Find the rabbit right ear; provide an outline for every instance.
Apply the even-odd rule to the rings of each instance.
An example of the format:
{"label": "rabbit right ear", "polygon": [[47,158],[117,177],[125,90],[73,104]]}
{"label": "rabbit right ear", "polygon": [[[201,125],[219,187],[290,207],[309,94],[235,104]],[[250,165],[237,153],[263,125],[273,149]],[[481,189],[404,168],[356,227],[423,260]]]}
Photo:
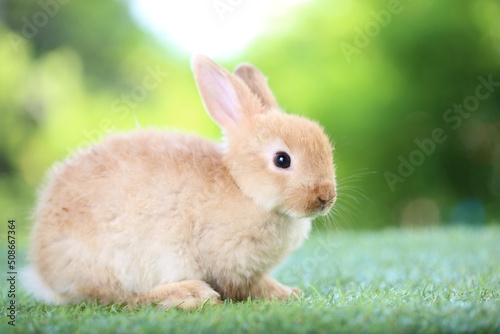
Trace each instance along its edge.
{"label": "rabbit right ear", "polygon": [[242,79],[247,85],[254,94],[257,95],[266,108],[279,108],[275,98],[268,85],[266,77],[255,67],[253,65],[244,63],[239,65],[235,70],[235,75]]}
{"label": "rabbit right ear", "polygon": [[238,128],[239,123],[250,118],[254,114],[262,113],[264,110],[258,100],[243,81],[205,56],[197,55],[192,58],[192,68],[198,88],[206,109],[211,117],[223,130],[230,131]]}

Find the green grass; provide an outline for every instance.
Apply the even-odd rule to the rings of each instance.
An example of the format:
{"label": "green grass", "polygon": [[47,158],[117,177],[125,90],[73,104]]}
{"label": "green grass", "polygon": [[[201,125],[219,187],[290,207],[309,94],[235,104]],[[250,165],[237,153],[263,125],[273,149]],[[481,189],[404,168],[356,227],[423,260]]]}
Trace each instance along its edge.
{"label": "green grass", "polygon": [[[470,333],[500,333],[500,225],[475,229],[463,228],[438,228],[430,230],[390,230],[375,232],[330,233],[311,237],[302,248],[286,261],[273,275],[283,282],[302,288],[305,294],[299,301],[279,302],[250,301],[241,303],[227,303],[218,307],[206,306],[195,312],[163,311],[151,307],[129,310],[122,305],[102,306],[92,304],[58,307],[41,305],[24,296],[18,300],[19,308],[15,327],[8,326],[4,316],[0,325],[0,333],[48,332],[53,333],[211,333],[216,332],[239,333]],[[3,291],[3,306],[8,302]]]}

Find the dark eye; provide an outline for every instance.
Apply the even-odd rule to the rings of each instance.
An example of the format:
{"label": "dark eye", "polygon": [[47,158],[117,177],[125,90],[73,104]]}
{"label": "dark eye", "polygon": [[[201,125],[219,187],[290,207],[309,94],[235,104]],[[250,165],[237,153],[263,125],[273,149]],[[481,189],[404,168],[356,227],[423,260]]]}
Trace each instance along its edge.
{"label": "dark eye", "polygon": [[274,162],[277,167],[286,169],[286,168],[290,167],[291,161],[291,159],[289,155],[285,152],[277,152],[274,159]]}

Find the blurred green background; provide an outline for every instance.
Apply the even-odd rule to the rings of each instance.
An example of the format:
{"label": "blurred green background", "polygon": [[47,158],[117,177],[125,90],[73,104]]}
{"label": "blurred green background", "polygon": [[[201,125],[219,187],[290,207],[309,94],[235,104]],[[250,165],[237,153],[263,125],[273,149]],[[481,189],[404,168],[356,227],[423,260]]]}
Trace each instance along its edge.
{"label": "blurred green background", "polygon": [[[334,142],[340,194],[333,222],[344,229],[377,228],[388,226],[422,226],[442,224],[491,224],[500,222],[500,3],[496,0],[345,1],[311,0],[301,4],[268,26],[264,33],[233,55],[213,58],[231,70],[241,61],[252,62],[265,73],[276,96],[285,110],[319,120]],[[191,53],[159,39],[135,19],[131,2],[104,0],[98,3],[74,0],[46,0],[34,1],[0,0],[0,210],[3,220],[16,219],[21,232],[28,229],[37,189],[49,167],[78,148],[98,141],[109,132],[131,130],[137,127],[175,128],[218,139],[220,132],[203,110],[189,67]],[[200,1],[200,7],[193,6],[193,11],[210,11],[205,15],[217,15],[215,5],[232,6],[230,11],[243,13],[250,4],[244,1]],[[192,25],[193,30],[204,30],[203,26]]]}

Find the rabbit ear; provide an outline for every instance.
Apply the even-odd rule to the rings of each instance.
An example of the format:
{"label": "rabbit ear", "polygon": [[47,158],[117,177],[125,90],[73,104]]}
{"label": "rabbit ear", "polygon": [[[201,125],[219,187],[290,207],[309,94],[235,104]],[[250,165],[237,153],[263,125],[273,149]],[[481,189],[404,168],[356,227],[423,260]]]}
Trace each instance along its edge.
{"label": "rabbit ear", "polygon": [[249,64],[240,64],[235,70],[235,75],[242,79],[247,85],[254,94],[257,95],[266,108],[278,108],[278,104],[267,83],[267,78],[255,67]]}
{"label": "rabbit ear", "polygon": [[212,118],[219,126],[225,130],[230,130],[238,126],[241,121],[251,116],[252,113],[260,113],[263,109],[259,102],[242,80],[237,78],[228,71],[217,64],[207,57],[200,55],[195,55],[192,60],[192,68],[197,85],[204,104],[207,111]]}

